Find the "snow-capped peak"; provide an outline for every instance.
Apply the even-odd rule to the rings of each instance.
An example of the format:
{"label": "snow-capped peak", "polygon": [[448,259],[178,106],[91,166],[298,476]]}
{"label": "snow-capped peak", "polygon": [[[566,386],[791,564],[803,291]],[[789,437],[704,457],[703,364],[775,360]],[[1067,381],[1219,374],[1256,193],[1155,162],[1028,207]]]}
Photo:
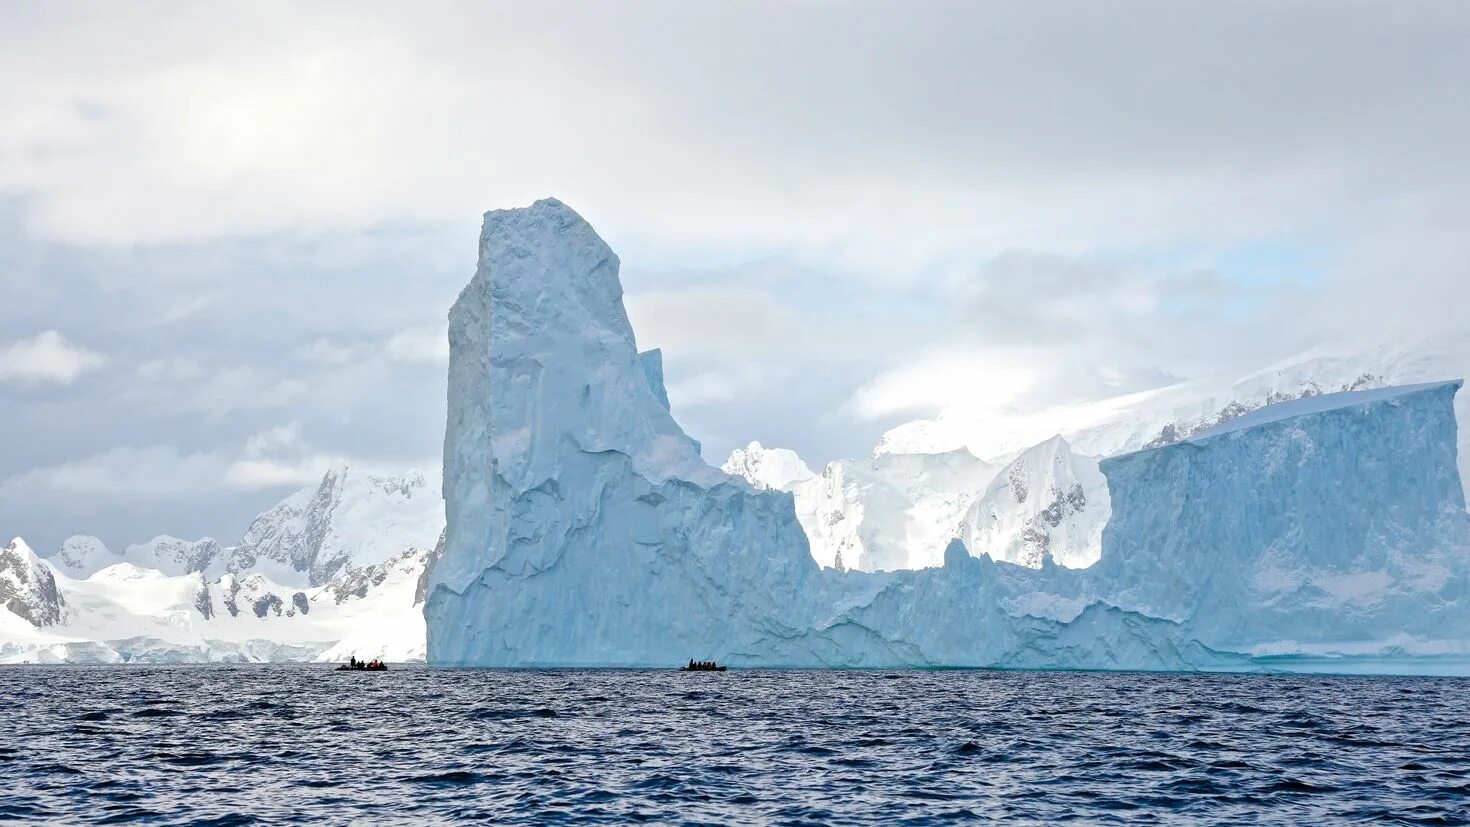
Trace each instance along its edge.
{"label": "snow-capped peak", "polygon": [[50,557],[51,563],[68,576],[84,578],[102,569],[121,561],[122,557],[114,553],[97,537],[81,535],[75,535],[64,540],[60,546]]}
{"label": "snow-capped peak", "polygon": [[962,448],[953,451],[911,454],[884,453],[860,460],[838,460],[827,465],[820,477],[794,488],[797,516],[807,536],[812,554],[819,564],[841,569],[886,570],[930,567],[942,564],[944,551],[958,520],[993,477],[997,468]]}
{"label": "snow-capped peak", "polygon": [[720,468],[726,473],[743,478],[756,488],[789,491],[797,484],[813,479],[816,475],[794,450],[779,448],[766,448],[757,441],[752,441],[744,448],[735,449]]}
{"label": "snow-capped peak", "polygon": [[254,520],[231,556],[227,569],[238,572],[262,570],[279,582],[315,586],[323,585],[348,568],[382,563],[406,548],[432,549],[445,523],[438,475],[414,471],[399,473],[379,473],[343,467],[327,471],[318,487],[300,490]]}
{"label": "snow-capped peak", "polygon": [[190,541],[162,534],[143,543],[129,545],[122,556],[124,560],[140,567],[156,569],[171,577],[214,570],[223,559],[224,551],[218,541],[208,537]]}
{"label": "snow-capped peak", "polygon": [[971,553],[1036,568],[1049,558],[1064,566],[1079,567],[1092,565],[1101,554],[1101,533],[1110,513],[1107,485],[1094,457],[1076,454],[1059,434],[1025,450],[997,474],[982,496],[967,510],[956,531]]}
{"label": "snow-capped peak", "polygon": [[0,608],[11,613],[37,627],[53,625],[61,621],[65,602],[58,589],[53,571],[47,563],[37,556],[23,539],[16,537],[0,550]]}

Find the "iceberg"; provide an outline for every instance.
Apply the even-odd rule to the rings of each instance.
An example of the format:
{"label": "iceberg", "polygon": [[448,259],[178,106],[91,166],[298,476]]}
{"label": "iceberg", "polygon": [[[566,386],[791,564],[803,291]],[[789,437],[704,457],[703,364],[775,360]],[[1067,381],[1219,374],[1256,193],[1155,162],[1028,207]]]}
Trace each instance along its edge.
{"label": "iceberg", "polygon": [[1470,534],[1456,461],[1455,381],[1328,394],[1261,408],[1172,445],[1105,459],[1101,465],[1112,493],[1113,512],[1103,537],[1104,554],[1095,576],[1107,584],[1109,600],[1119,606],[1179,621],[1190,635],[1211,645],[1266,650],[1381,647],[1388,637],[1408,635],[1427,649],[1470,642],[1470,610],[1466,579]]}
{"label": "iceberg", "polygon": [[623,306],[617,258],[579,214],[549,198],[524,209],[486,213],[475,274],[450,312],[449,399],[443,484],[447,522],[442,552],[429,573],[425,603],[428,660],[435,665],[516,666],[674,665],[693,657],[746,666],[974,666],[1043,668],[1400,671],[1470,672],[1470,604],[1465,595],[1470,529],[1456,464],[1455,382],[1326,394],[1268,407],[1162,445],[1102,462],[1112,512],[1095,565],[1072,569],[1043,554],[1036,568],[971,555],[961,541],[950,541],[932,568],[873,572],[821,568],[812,556],[791,495],[709,467],[672,417],[658,371],[639,352]]}

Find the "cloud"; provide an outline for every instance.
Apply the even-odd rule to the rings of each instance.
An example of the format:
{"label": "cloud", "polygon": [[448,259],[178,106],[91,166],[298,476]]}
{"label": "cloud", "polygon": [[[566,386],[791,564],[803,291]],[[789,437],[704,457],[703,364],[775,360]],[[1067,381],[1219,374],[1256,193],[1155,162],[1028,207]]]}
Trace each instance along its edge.
{"label": "cloud", "polygon": [[188,318],[204,311],[217,302],[218,297],[206,295],[190,295],[177,298],[166,307],[157,319],[160,324],[171,324]]}
{"label": "cloud", "polygon": [[166,382],[187,381],[201,378],[205,373],[203,366],[193,359],[180,357],[165,357],[144,362],[137,367],[138,376],[148,382]]}
{"label": "cloud", "polygon": [[1010,345],[1054,344],[1083,341],[1099,336],[1133,338],[1142,329],[1156,325],[1172,314],[1197,310],[1201,304],[1223,305],[1234,298],[1235,287],[1215,273],[1207,271],[1178,271],[1150,272],[1146,264],[1106,262],[1014,249],[1003,252],[982,264],[973,277],[963,282],[957,290],[961,320],[977,339]]}
{"label": "cloud", "polygon": [[65,6],[0,27],[0,92],[11,126],[0,141],[0,189],[28,194],[30,226],[51,238],[127,243],[360,228],[388,221],[461,222],[482,211],[557,193],[619,237],[670,249],[788,249],[907,279],[939,257],[1018,245],[1075,254],[1100,245],[1232,241],[1374,209],[1374,197],[1410,191],[1460,203],[1469,108],[1457,93],[1470,61],[1460,46],[1470,29],[1470,12],[1449,3],[1410,13],[1364,3],[1343,11],[1306,3],[1263,9],[1132,0],[1103,10],[923,2],[916,8],[880,3],[660,7],[658,14],[626,14],[595,2],[411,13],[393,5],[322,3],[294,11],[288,28],[272,6],[237,2],[169,14],[169,25],[120,7]]}
{"label": "cloud", "polygon": [[861,420],[937,415],[978,423],[1017,417],[1059,405],[1110,397],[1162,386],[1206,372],[1253,368],[1276,358],[1306,331],[1281,327],[1279,318],[1251,307],[1296,305],[1300,294],[1269,279],[1234,281],[1185,261],[1157,261],[1135,256],[1075,257],[1012,249],[983,261],[967,273],[956,273],[939,293],[947,298],[948,315],[851,394],[842,409]]}
{"label": "cloud", "polygon": [[1022,354],[942,352],[922,356],[912,363],[882,373],[858,389],[848,404],[854,415],[864,419],[877,419],[903,413],[931,412],[949,407],[998,411],[1014,404],[1026,393],[1033,390],[1041,377]]}
{"label": "cloud", "polygon": [[678,379],[668,386],[671,407],[680,410],[729,403],[740,399],[780,379],[776,371],[763,369],[758,365],[747,363],[734,365],[723,369],[708,370]]}
{"label": "cloud", "polygon": [[245,442],[244,451],[247,457],[258,459],[298,449],[302,446],[299,423],[293,422],[288,424],[280,425],[254,434]]}
{"label": "cloud", "polygon": [[416,362],[439,363],[447,363],[449,356],[448,327],[421,328],[402,330],[394,335],[387,341],[385,352],[388,358],[396,362],[412,363]]}
{"label": "cloud", "polygon": [[[820,459],[867,452],[882,422],[948,405],[1017,412],[1272,359],[1336,334],[1360,340],[1405,329],[1464,326],[1470,254],[1470,99],[1460,92],[1470,67],[1470,9],[1462,5],[1208,5],[1139,0],[1094,7],[969,3],[653,4],[644,15],[594,1],[421,9],[328,0],[282,12],[276,3],[226,2],[163,9],[58,2],[0,13],[0,331],[86,331],[81,369],[18,377],[1,361],[0,380],[74,383],[65,393],[25,393],[0,408],[1,468],[60,467],[123,445],[177,445],[181,468],[211,457],[220,513],[254,514],[273,481],[302,480],[326,457],[422,457],[443,440],[444,312],[473,269],[479,213],[555,194],[583,213],[622,257],[628,309],[643,346],[662,346],[676,413],[714,452],[758,437]],[[204,519],[196,496],[180,490],[168,510],[117,509],[118,520],[157,521],[136,536]],[[0,514],[45,532],[75,499],[60,495]],[[300,445],[250,456],[245,443],[286,419],[299,422]]]}
{"label": "cloud", "polygon": [[270,369],[249,365],[240,365],[209,374],[206,380],[192,396],[186,398],[189,408],[215,416],[246,410],[264,410],[291,407],[307,396],[310,386],[304,379],[279,375]]}
{"label": "cloud", "polygon": [[244,456],[230,463],[223,476],[223,483],[232,488],[247,490],[305,486],[318,482],[327,471],[334,468],[355,464],[347,458],[315,452],[302,437],[300,423],[293,422],[270,428],[252,435],[246,442],[243,450]]}
{"label": "cloud", "polygon": [[172,446],[158,445],[142,447],[125,446],[54,466],[27,471],[0,482],[0,492],[13,496],[43,491],[72,496],[121,496],[146,499],[171,496],[218,486],[226,463],[219,455],[211,452],[184,453]]}
{"label": "cloud", "polygon": [[361,349],[352,345],[335,342],[323,337],[319,337],[312,340],[311,344],[295,349],[295,356],[305,361],[329,365],[341,365],[346,364],[362,357]]}
{"label": "cloud", "polygon": [[47,382],[68,385],[80,376],[103,365],[106,360],[101,354],[73,344],[55,330],[47,330],[29,339],[22,339],[0,347],[0,382],[9,381],[26,383]]}
{"label": "cloud", "polygon": [[319,481],[328,469],[356,463],[348,458],[314,451],[302,438],[297,422],[264,430],[251,436],[238,451],[212,451],[186,452],[170,445],[122,446],[76,460],[20,473],[0,482],[0,493],[13,495],[47,493],[96,497],[157,499],[227,489],[247,491],[305,486]]}
{"label": "cloud", "polygon": [[314,455],[289,462],[266,459],[242,459],[231,463],[224,473],[223,482],[230,487],[243,490],[270,489],[306,486],[320,481],[327,471],[347,464],[344,458],[318,455]]}

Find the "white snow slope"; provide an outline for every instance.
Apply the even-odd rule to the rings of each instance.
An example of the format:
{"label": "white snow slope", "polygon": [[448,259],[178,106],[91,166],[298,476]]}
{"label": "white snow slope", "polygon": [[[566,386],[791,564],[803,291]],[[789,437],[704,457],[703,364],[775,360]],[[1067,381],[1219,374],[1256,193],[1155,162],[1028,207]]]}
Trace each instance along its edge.
{"label": "white snow slope", "polygon": [[19,539],[0,552],[0,662],[165,662],[345,659],[350,655],[396,661],[423,660],[425,644],[422,604],[424,575],[443,528],[436,474],[410,473],[383,474],[340,468],[327,473],[320,485],[296,493],[254,521],[239,547],[223,548],[208,538],[194,543],[161,536],[116,556],[94,537],[71,537],[47,560],[36,557]]}
{"label": "white snow slope", "polygon": [[1047,558],[1067,567],[1086,567],[1096,562],[1101,553],[1101,536],[1111,511],[1107,486],[1095,458],[1074,454],[1064,438],[1057,436],[1027,450],[1000,471],[983,494],[968,508],[956,532],[967,548],[1007,562],[1040,569]]}
{"label": "white snow slope", "polygon": [[[1470,374],[1470,331],[1368,347],[1347,343],[1320,346],[1245,376],[1217,376],[1191,380],[1156,389],[1098,401],[1016,413],[1008,416],[951,409],[930,420],[918,420],[893,428],[878,442],[877,452],[936,452],[965,446],[981,458],[1007,457],[1054,435],[1062,435],[1076,452],[1092,456],[1108,456],[1174,441],[1267,404],[1334,392],[1437,381]],[[1470,472],[1470,429],[1458,434],[1458,461],[1462,478]],[[1454,404],[1459,421],[1470,415],[1470,397],[1462,396]]]}
{"label": "white snow slope", "polygon": [[994,475],[996,468],[962,449],[938,454],[883,454],[864,460],[841,460],[830,463],[817,477],[793,450],[763,447],[758,441],[734,451],[721,467],[727,473],[744,479],[757,489],[785,491],[793,494],[797,517],[808,539],[813,558],[822,566],[870,571],[917,568],[939,565],[960,516]]}
{"label": "white snow slope", "polygon": [[[450,404],[445,456],[447,530],[443,558],[431,573],[426,612],[430,663],[489,665],[648,665],[711,657],[741,665],[964,665],[1163,669],[1311,669],[1470,672],[1465,590],[1470,528],[1455,462],[1454,382],[1337,397],[1280,409],[1234,432],[1200,436],[1105,462],[1114,517],[1104,532],[1101,559],[1090,568],[1024,567],[971,556],[958,541],[947,546],[941,568],[877,573],[823,569],[811,557],[791,495],[753,487],[701,463],[642,366],[622,305],[616,257],[575,212],[551,199],[525,209],[486,214],[477,273],[451,312]],[[1043,480],[1075,476],[1087,491],[1086,472],[1048,460],[1036,463]]]}
{"label": "white snow slope", "polygon": [[344,468],[328,472],[316,490],[304,489],[253,521],[224,568],[230,571],[266,571],[282,583],[317,586],[328,583],[347,567],[381,564],[408,547],[432,548],[443,527],[443,512],[438,473],[378,473]]}

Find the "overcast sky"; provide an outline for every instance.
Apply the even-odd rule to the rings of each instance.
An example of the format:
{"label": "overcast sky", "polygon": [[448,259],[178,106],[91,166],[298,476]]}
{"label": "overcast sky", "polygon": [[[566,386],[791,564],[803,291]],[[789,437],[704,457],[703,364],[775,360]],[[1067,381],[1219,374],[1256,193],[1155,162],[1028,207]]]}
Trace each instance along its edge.
{"label": "overcast sky", "polygon": [[332,465],[435,466],[444,432],[445,311],[473,271],[479,215],[554,194],[582,213],[620,254],[629,310],[643,347],[663,346],[674,412],[714,461],[751,438],[795,448],[813,464],[867,453],[886,427],[951,406],[1009,411],[1109,395],[1216,371],[1245,370],[1331,337],[1377,340],[1454,323],[1470,292],[1470,92],[1470,4],[1460,3],[417,3],[13,3],[0,4],[0,535],[23,535],[44,551],[74,532],[122,545],[163,533],[235,541],[251,517]]}

